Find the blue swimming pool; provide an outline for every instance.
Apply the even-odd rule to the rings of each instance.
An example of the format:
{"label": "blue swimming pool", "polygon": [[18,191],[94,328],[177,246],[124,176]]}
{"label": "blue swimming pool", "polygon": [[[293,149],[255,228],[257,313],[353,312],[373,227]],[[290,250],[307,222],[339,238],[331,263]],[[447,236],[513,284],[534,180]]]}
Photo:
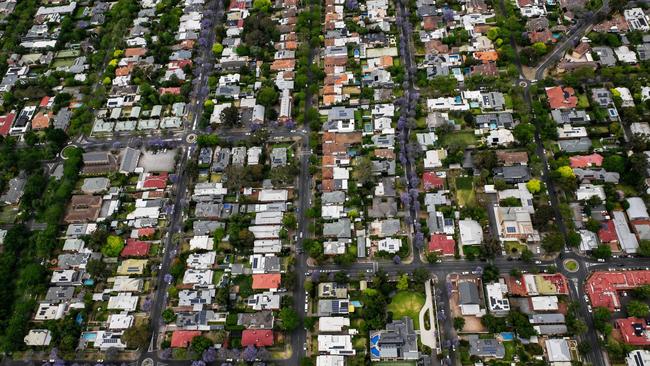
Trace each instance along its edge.
{"label": "blue swimming pool", "polygon": [[97,336],[96,332],[84,332],[81,337],[85,340],[88,341],[93,341],[95,340]]}
{"label": "blue swimming pool", "polygon": [[500,335],[504,341],[510,341],[514,340],[514,334],[511,332],[502,332]]}
{"label": "blue swimming pool", "polygon": [[381,357],[380,352],[377,347],[371,347],[371,352],[372,356],[377,357]]}

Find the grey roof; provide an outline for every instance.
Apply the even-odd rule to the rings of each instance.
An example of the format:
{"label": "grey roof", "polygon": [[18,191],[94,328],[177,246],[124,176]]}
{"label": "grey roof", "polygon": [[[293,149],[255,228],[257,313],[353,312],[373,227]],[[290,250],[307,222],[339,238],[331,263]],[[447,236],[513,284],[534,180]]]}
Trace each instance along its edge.
{"label": "grey roof", "polygon": [[544,314],[535,314],[529,315],[529,320],[531,324],[561,324],[565,323],[565,316],[560,313],[546,313]]}
{"label": "grey roof", "polygon": [[325,192],[322,194],[321,201],[323,205],[334,204],[343,204],[345,201],[346,195],[344,191],[334,191],[330,192]]}
{"label": "grey roof", "polygon": [[592,49],[593,53],[596,53],[599,57],[599,64],[606,66],[616,66],[616,59],[613,51],[610,47],[600,46],[598,47],[593,47]]}
{"label": "grey roof", "polygon": [[20,200],[24,193],[24,188],[26,183],[26,179],[21,175],[13,178],[9,181],[9,187],[7,191],[1,197],[0,195],[0,200],[8,204],[17,204]]}
{"label": "grey roof", "polygon": [[58,267],[63,268],[78,267],[86,264],[89,260],[91,256],[91,253],[65,253],[58,256]]}
{"label": "grey roof", "polygon": [[327,316],[339,314],[349,314],[349,299],[320,299],[318,303],[318,316]]}
{"label": "grey roof", "polygon": [[591,169],[573,168],[574,174],[581,180],[589,180],[587,181],[596,180],[601,180],[605,182],[615,183],[615,184],[619,182],[620,177],[619,173],[615,172],[608,172],[603,169]]}
{"label": "grey roof", "polygon": [[371,358],[375,360],[382,359],[414,360],[419,358],[418,346],[417,342],[418,338],[413,326],[413,320],[407,316],[386,325],[386,330],[371,331],[370,336],[371,339],[377,339],[376,347],[379,351],[379,356],[371,351]]}
{"label": "grey roof", "polygon": [[603,107],[607,107],[608,106],[613,105],[613,100],[611,92],[609,90],[602,88],[594,88],[596,89],[592,89],[592,100],[593,100],[598,104]]}
{"label": "grey roof", "polygon": [[383,199],[380,197],[374,197],[373,199],[372,206],[368,208],[368,216],[371,218],[386,218],[395,217],[398,211],[397,207],[397,203],[395,199],[391,197],[389,198]]}
{"label": "grey roof", "polygon": [[487,114],[483,114],[476,116],[476,125],[480,127],[502,128],[506,128],[511,129],[514,127],[514,121],[513,117],[511,113],[491,113]]}
{"label": "grey roof", "polygon": [[89,194],[97,193],[105,191],[109,188],[110,184],[110,180],[105,177],[94,177],[92,178],[88,178],[84,179],[81,189],[84,193],[91,193]]}
{"label": "grey roof", "polygon": [[514,165],[512,166],[498,167],[494,169],[494,175],[502,178],[508,183],[516,183],[525,182],[530,179],[530,175],[529,168],[524,165]]}
{"label": "grey roof", "polygon": [[470,355],[481,357],[486,357],[503,358],[505,355],[505,350],[504,346],[495,339],[481,339],[476,335],[471,335],[467,338],[470,344]]}
{"label": "grey roof", "polygon": [[381,222],[381,232],[380,236],[384,236],[384,237],[396,235],[400,231],[401,227],[401,223],[399,219],[386,219]]}
{"label": "grey roof", "polygon": [[345,218],[346,219],[339,219],[338,221],[330,223],[325,223],[323,227],[323,236],[327,237],[350,238],[351,236],[351,223],[349,219]]}
{"label": "grey roof", "polygon": [[65,130],[68,127],[70,119],[71,119],[72,113],[69,108],[61,108],[54,118],[53,124],[54,128],[57,128]]}
{"label": "grey roof", "polygon": [[566,325],[562,324],[553,324],[549,325],[540,325],[534,326],[534,328],[540,336],[541,335],[557,335],[564,334],[568,332],[568,329]]}
{"label": "grey roof", "polygon": [[119,171],[125,173],[133,173],[137,167],[141,153],[142,151],[128,147],[127,147],[122,150],[122,159],[120,164]]}
{"label": "grey roof", "polygon": [[53,286],[48,289],[45,299],[47,302],[54,303],[66,302],[72,298],[74,294],[75,288],[71,286]]}
{"label": "grey roof", "polygon": [[590,139],[586,138],[579,138],[581,139],[576,139],[562,140],[558,141],[560,148],[564,151],[570,153],[583,152],[587,152],[592,147],[592,143]]}
{"label": "grey roof", "polygon": [[460,298],[459,302],[461,305],[474,304],[478,304],[480,300],[478,290],[477,284],[470,282],[466,281],[464,282],[460,282],[458,286],[459,290]]}
{"label": "grey roof", "polygon": [[239,313],[238,316],[237,325],[243,326],[247,329],[272,329],[274,322],[274,316],[272,311],[268,310],[263,310],[252,313]]}
{"label": "grey roof", "polygon": [[590,119],[587,113],[583,110],[573,110],[555,109],[551,111],[552,117],[557,124],[580,124],[587,123]]}
{"label": "grey roof", "polygon": [[354,108],[338,107],[332,107],[328,112],[328,121],[348,120],[353,119],[354,119],[354,114],[355,110]]}
{"label": "grey roof", "polygon": [[645,61],[650,59],[650,44],[648,43],[643,43],[645,44],[638,45],[636,46],[636,50],[638,54],[641,61]]}

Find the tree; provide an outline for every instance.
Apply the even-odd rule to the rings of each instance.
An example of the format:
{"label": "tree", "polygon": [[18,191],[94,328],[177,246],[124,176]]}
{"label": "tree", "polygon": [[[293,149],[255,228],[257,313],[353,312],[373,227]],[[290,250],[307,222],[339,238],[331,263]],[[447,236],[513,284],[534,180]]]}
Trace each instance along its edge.
{"label": "tree", "polygon": [[397,285],[396,286],[398,290],[403,291],[407,290],[409,287],[408,275],[407,274],[403,274],[398,278],[397,283]]}
{"label": "tree", "polygon": [[205,350],[214,345],[212,341],[208,338],[204,336],[197,336],[193,338],[191,342],[190,347],[196,354],[201,355],[202,355]]}
{"label": "tree", "polygon": [[223,124],[227,127],[238,127],[241,123],[240,116],[238,108],[234,106],[230,106],[225,108],[221,113],[221,120]]}
{"label": "tree", "polygon": [[107,269],[107,265],[102,260],[92,259],[87,262],[86,268],[86,272],[90,274],[95,280],[101,281],[105,279],[110,275],[110,271]]}
{"label": "tree", "polygon": [[372,167],[372,161],[367,157],[361,157],[356,160],[356,166],[354,167],[354,171],[357,182],[363,185],[374,181],[374,177]]}
{"label": "tree", "polygon": [[537,42],[532,45],[532,47],[533,49],[538,56],[541,56],[547,53],[548,49],[546,45],[542,42]]}
{"label": "tree", "polygon": [[542,240],[541,246],[545,251],[547,253],[554,253],[558,252],[562,250],[564,246],[564,239],[561,233],[557,232],[551,232],[546,235]]}
{"label": "tree", "polygon": [[279,94],[274,87],[270,86],[265,86],[260,89],[257,96],[257,102],[267,108],[271,107],[277,103],[279,96]]}
{"label": "tree", "polygon": [[650,285],[642,285],[632,290],[632,296],[633,296],[638,299],[645,300],[650,299]]}
{"label": "tree", "polygon": [[430,274],[428,270],[426,268],[418,267],[413,272],[413,281],[418,284],[423,283],[430,279]]}
{"label": "tree", "polygon": [[120,253],[124,247],[124,240],[120,237],[115,235],[111,235],[107,237],[105,245],[101,249],[102,255],[109,257],[117,257]]}
{"label": "tree", "polygon": [[639,244],[639,254],[644,257],[650,257],[650,240],[641,240]]}
{"label": "tree", "polygon": [[149,324],[150,323],[146,322],[140,325],[134,326],[124,331],[123,337],[122,338],[129,348],[140,349],[145,349],[148,345],[151,333],[150,332]]}
{"label": "tree", "polygon": [[593,310],[594,327],[601,332],[605,334],[606,325],[608,325],[611,318],[611,313],[609,309],[605,307],[595,307]]}
{"label": "tree", "polygon": [[265,12],[269,12],[268,11],[272,4],[270,0],[254,0],[253,5],[253,9]]}
{"label": "tree", "polygon": [[528,316],[519,311],[510,311],[508,316],[508,320],[515,330],[520,337],[527,339],[537,334],[535,330],[529,320]]}
{"label": "tree", "polygon": [[586,342],[579,342],[577,347],[578,351],[581,355],[586,355],[590,353],[592,349],[590,343]]}
{"label": "tree", "polygon": [[300,320],[297,313],[293,308],[289,307],[285,307],[279,312],[279,316],[281,323],[281,328],[286,331],[290,332],[298,328],[300,324]]}
{"label": "tree", "polygon": [[297,225],[297,220],[295,214],[291,213],[286,213],[282,219],[282,223],[286,228],[291,229],[296,229]]}
{"label": "tree", "polygon": [[532,124],[528,123],[521,123],[513,129],[513,135],[519,143],[521,145],[527,145],[532,142],[534,138],[535,128]]}
{"label": "tree", "polygon": [[538,179],[532,179],[526,183],[526,186],[527,188],[530,193],[535,194],[541,191],[541,181]]}
{"label": "tree", "polygon": [[462,331],[462,330],[464,327],[465,323],[465,319],[462,317],[454,317],[453,322],[453,327],[458,331]]}
{"label": "tree", "polygon": [[611,155],[604,158],[602,166],[606,171],[611,172],[616,172],[622,175],[625,171],[625,160],[622,156],[618,155]]}
{"label": "tree", "polygon": [[491,282],[498,281],[500,273],[499,268],[495,266],[496,265],[489,263],[491,264],[486,265],[483,271],[483,273],[482,278],[485,283],[489,283]]}
{"label": "tree", "polygon": [[215,56],[220,56],[223,51],[224,48],[222,44],[217,42],[218,43],[214,43],[212,47],[212,51]]}
{"label": "tree", "polygon": [[439,258],[439,256],[438,252],[434,251],[429,251],[428,253],[427,251],[426,258],[428,263],[434,263],[438,262]]}
{"label": "tree", "polygon": [[481,322],[487,329],[491,333],[498,333],[508,330],[504,318],[498,318],[491,314],[487,314],[481,317]]}
{"label": "tree", "polygon": [[575,175],[571,167],[569,166],[561,166],[556,170],[562,178],[575,178]]}
{"label": "tree", "polygon": [[626,308],[628,315],[633,317],[642,318],[646,318],[650,313],[650,309],[648,304],[642,302],[637,300],[633,300],[628,303]]}
{"label": "tree", "polygon": [[531,263],[533,258],[534,254],[532,251],[527,248],[522,251],[520,256],[521,260],[525,262],[526,263]]}
{"label": "tree", "polygon": [[170,308],[166,308],[162,313],[162,317],[164,322],[167,324],[171,323],[175,321],[177,317],[173,310]]}
{"label": "tree", "polygon": [[581,237],[579,233],[572,231],[567,234],[567,245],[570,247],[575,248],[579,246],[581,241]]}
{"label": "tree", "polygon": [[592,250],[592,255],[596,258],[603,259],[607,259],[611,258],[612,254],[611,247],[605,244],[601,244],[596,247],[596,248]]}
{"label": "tree", "polygon": [[601,228],[601,223],[593,218],[590,217],[585,225],[586,229],[592,232],[597,233]]}

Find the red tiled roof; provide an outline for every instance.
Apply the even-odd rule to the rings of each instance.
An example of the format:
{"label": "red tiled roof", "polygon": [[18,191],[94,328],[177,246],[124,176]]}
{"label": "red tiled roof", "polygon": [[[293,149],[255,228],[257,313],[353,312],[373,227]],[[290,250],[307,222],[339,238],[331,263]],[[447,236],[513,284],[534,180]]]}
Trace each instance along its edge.
{"label": "red tiled roof", "polygon": [[440,177],[439,177],[433,172],[424,172],[422,178],[425,190],[437,188],[439,189],[444,187],[444,179]]}
{"label": "red tiled roof", "polygon": [[650,330],[648,325],[644,319],[632,317],[628,317],[630,318],[616,319],[616,325],[625,343],[637,346],[645,346],[650,345],[650,337],[646,336]]}
{"label": "red tiled roof", "polygon": [[592,155],[574,156],[570,157],[570,166],[573,168],[583,168],[591,166],[601,166],[603,161],[603,157],[596,153],[590,154]]}
{"label": "red tiled roof", "polygon": [[52,97],[46,96],[44,96],[41,100],[39,106],[40,107],[42,108],[47,107],[51,98]]}
{"label": "red tiled roof", "polygon": [[549,101],[549,104],[552,109],[575,108],[578,102],[578,99],[575,95],[575,90],[570,87],[562,87],[559,86],[555,87],[550,87],[546,89],[546,93]]}
{"label": "red tiled roof", "polygon": [[455,242],[452,237],[447,235],[441,234],[432,234],[429,242],[428,247],[429,251],[438,252],[445,256],[453,256],[455,253]]}
{"label": "red tiled roof", "polygon": [[643,285],[650,284],[650,271],[642,270],[637,271],[603,272],[594,272],[587,280],[585,286],[585,293],[589,296],[592,306],[597,307],[606,307],[611,310],[620,309],[620,301],[617,291],[629,290]]}
{"label": "red tiled roof", "polygon": [[123,249],[120,255],[123,257],[142,257],[148,255],[150,247],[150,243],[129,238],[126,245]]}
{"label": "red tiled roof", "polygon": [[255,289],[276,289],[280,287],[281,281],[281,275],[276,273],[277,274],[257,274],[253,275],[253,279],[252,288]]}
{"label": "red tiled roof", "polygon": [[607,220],[598,232],[598,236],[601,242],[606,243],[617,241],[618,239],[615,229],[615,226],[612,220]]}
{"label": "red tiled roof", "polygon": [[143,184],[143,187],[147,189],[155,188],[158,189],[163,189],[166,187],[167,183],[168,173],[164,172],[157,175],[151,175],[146,178]]}
{"label": "red tiled roof", "polygon": [[197,331],[181,330],[177,330],[172,333],[171,343],[171,347],[176,348],[183,348],[187,347],[190,342],[191,342],[193,338],[201,335],[201,331],[195,330]]}
{"label": "red tiled roof", "polygon": [[246,346],[252,345],[258,347],[272,346],[274,343],[273,330],[248,330],[243,330],[242,334],[241,345]]}
{"label": "red tiled roof", "polygon": [[181,91],[181,88],[179,87],[161,87],[159,90],[159,94],[163,95],[167,94],[180,95]]}
{"label": "red tiled roof", "polygon": [[17,114],[13,113],[8,113],[8,114],[1,116],[0,117],[0,135],[5,136],[7,136]]}
{"label": "red tiled roof", "polygon": [[137,234],[139,238],[152,236],[153,235],[155,234],[156,229],[151,227],[147,227],[145,228],[141,228],[137,230]]}

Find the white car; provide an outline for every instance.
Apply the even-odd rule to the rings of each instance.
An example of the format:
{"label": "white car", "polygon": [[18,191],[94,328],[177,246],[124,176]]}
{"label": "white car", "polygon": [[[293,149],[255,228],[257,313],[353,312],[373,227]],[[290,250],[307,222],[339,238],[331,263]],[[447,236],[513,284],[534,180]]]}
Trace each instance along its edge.
{"label": "white car", "polygon": [[535,263],[536,264],[540,264],[543,263],[539,260],[536,260]]}

